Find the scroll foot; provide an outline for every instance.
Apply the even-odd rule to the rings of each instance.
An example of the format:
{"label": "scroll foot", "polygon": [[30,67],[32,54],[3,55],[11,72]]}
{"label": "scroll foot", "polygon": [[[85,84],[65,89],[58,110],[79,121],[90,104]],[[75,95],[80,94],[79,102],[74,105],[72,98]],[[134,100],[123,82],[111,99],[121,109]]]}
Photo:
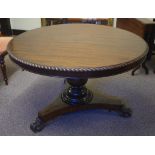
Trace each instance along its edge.
{"label": "scroll foot", "polygon": [[132,115],[132,110],[130,109],[131,108],[123,107],[120,112],[121,112],[120,115],[120,116],[124,117],[128,118],[126,117],[131,117]]}
{"label": "scroll foot", "polygon": [[39,132],[45,127],[45,123],[39,118],[36,118],[35,122],[30,125],[30,129],[35,133]]}

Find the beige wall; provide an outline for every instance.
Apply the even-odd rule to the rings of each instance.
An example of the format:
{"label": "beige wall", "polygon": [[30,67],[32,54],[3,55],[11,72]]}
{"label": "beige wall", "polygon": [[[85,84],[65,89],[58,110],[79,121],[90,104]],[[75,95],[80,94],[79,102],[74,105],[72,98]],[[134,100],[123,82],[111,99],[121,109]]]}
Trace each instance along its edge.
{"label": "beige wall", "polygon": [[11,28],[14,29],[25,30],[29,30],[41,27],[41,18],[11,18],[10,20],[11,24]]}

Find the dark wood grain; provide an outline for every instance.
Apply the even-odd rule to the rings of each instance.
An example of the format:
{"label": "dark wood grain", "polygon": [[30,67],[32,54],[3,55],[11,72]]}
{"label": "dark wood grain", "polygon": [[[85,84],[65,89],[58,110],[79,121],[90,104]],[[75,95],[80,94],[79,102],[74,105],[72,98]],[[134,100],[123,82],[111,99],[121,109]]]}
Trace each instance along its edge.
{"label": "dark wood grain", "polygon": [[154,40],[155,26],[155,22],[152,21],[148,19],[144,18],[118,18],[117,21],[117,27],[120,28],[127,30],[136,34],[143,38],[148,44],[149,46],[149,51],[147,57],[148,60],[150,60],[153,53],[154,52],[152,52],[154,48],[153,49],[154,45]]}
{"label": "dark wood grain", "polygon": [[[147,60],[150,60],[152,56],[153,54],[154,56],[153,50],[155,49],[154,46],[155,30],[155,24],[152,20],[145,18],[118,18],[117,21],[117,27],[127,30],[136,34],[143,38],[148,44],[149,45],[149,49],[146,59],[143,64],[142,66],[145,70],[145,73],[148,74],[148,69],[145,64]],[[134,72],[138,69],[140,68],[140,64],[139,66],[135,68],[132,72],[132,75],[134,75]]]}
{"label": "dark wood grain", "polygon": [[117,27],[120,28],[127,30],[136,34],[145,39],[148,39],[145,37],[146,33],[147,33],[152,30],[152,26],[155,25],[155,23],[152,21],[148,19],[142,18],[118,18],[117,21]]}
{"label": "dark wood grain", "polygon": [[39,70],[39,73],[46,72],[49,74],[56,76],[62,76],[61,72],[71,71],[70,76],[76,76],[79,72],[83,72],[84,77],[86,76],[87,72],[92,73],[87,75],[93,78],[93,74],[100,69],[98,76],[105,76],[101,72],[103,72],[111,70],[120,69],[124,67],[128,68],[127,66],[134,67],[133,64],[138,65],[136,64],[142,62],[147,53],[148,47],[144,40],[137,36],[132,33],[119,29],[99,25],[83,24],[63,24],[61,25],[50,26],[26,32],[14,38],[9,44],[8,49],[11,58],[17,63],[26,69],[31,71],[35,68]]}

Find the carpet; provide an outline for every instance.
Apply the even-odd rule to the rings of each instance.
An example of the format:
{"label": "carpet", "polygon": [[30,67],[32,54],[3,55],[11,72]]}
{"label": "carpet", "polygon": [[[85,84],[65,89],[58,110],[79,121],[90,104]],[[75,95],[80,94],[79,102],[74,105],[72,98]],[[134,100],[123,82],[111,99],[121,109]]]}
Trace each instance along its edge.
{"label": "carpet", "polygon": [[35,134],[29,129],[29,125],[35,120],[38,111],[53,101],[61,93],[65,86],[62,78],[48,77],[35,74],[26,71],[22,71],[19,67],[13,65],[7,57],[7,63],[11,64],[7,67],[13,69],[9,71],[9,84],[7,87],[1,79],[0,88],[0,136],[15,136],[19,135],[28,136],[73,136],[120,136],[138,136],[143,135],[148,136],[155,135],[155,86],[155,75],[152,71],[151,67],[154,61],[151,61],[149,65],[150,71],[150,75],[145,75],[142,69],[136,72],[136,76],[131,76],[131,72],[129,72],[114,76],[88,80],[88,86],[90,85],[104,94],[104,93],[112,95],[117,96],[127,101],[128,105],[132,108],[133,114],[131,118],[125,118],[121,117],[114,113],[110,113],[106,111],[98,109],[99,110],[90,110],[77,112],[58,117],[50,122],[41,132]]}

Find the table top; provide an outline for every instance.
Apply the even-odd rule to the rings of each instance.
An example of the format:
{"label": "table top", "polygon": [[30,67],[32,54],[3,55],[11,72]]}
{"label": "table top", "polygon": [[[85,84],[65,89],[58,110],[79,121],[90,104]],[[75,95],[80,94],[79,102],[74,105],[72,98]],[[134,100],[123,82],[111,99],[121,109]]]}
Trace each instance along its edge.
{"label": "table top", "polygon": [[138,36],[130,32],[116,28],[101,25],[89,24],[63,24],[59,25],[54,25],[28,31],[16,37],[9,43],[8,48],[8,52],[12,60],[19,65],[29,71],[40,74],[52,76],[82,77],[100,77],[112,75],[124,72],[129,70],[135,67],[143,61],[146,55],[148,50],[148,46],[144,40]]}

